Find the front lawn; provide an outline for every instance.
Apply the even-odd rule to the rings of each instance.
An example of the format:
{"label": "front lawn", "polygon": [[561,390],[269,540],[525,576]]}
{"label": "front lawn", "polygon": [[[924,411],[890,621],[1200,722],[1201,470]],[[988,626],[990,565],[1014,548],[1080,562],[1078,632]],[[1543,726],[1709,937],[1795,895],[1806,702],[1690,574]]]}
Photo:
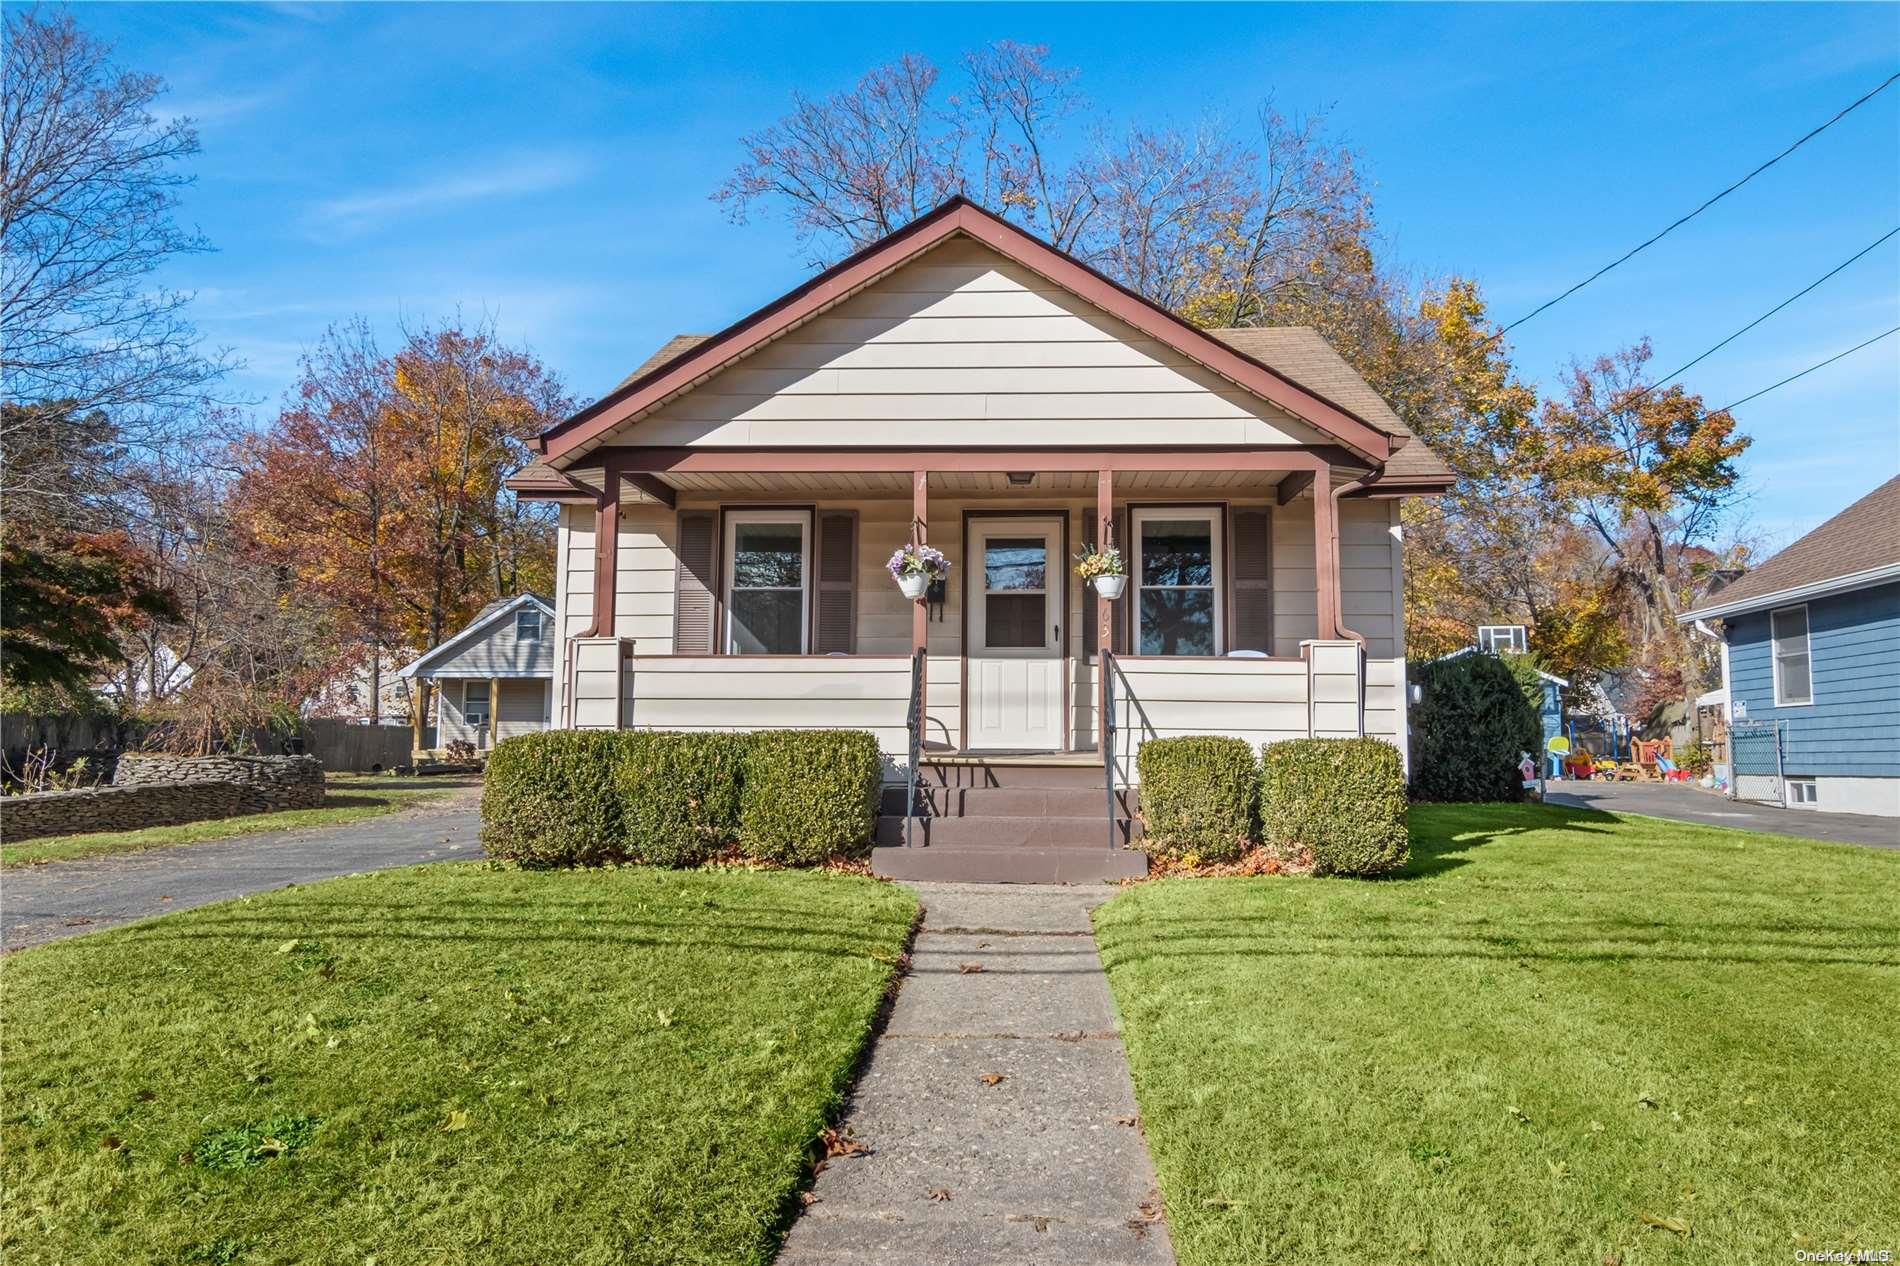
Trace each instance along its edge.
{"label": "front lawn", "polygon": [[305,885],[21,952],[4,960],[0,1055],[5,1071],[0,1259],[16,1263],[234,1262],[737,1263],[768,1262],[814,1139],[841,1094],[904,944],[917,903],[904,888],[820,872],[500,871],[481,864],[440,864]]}
{"label": "front lawn", "polygon": [[1423,806],[1412,810],[1413,862],[1403,878],[1380,882],[1300,879],[1176,880],[1139,886],[1097,911],[1098,940],[1122,1019],[1142,1113],[1182,1266],[1280,1262],[1606,1263],[1791,1261],[1800,1249],[1900,1249],[1900,854],[1547,806]]}
{"label": "front lawn", "polygon": [[222,818],[162,827],[37,838],[0,847],[0,866],[26,865],[211,841],[267,831],[342,825],[441,800],[459,786],[469,786],[468,780],[450,780],[443,777],[397,777],[358,774],[328,776],[324,807]]}

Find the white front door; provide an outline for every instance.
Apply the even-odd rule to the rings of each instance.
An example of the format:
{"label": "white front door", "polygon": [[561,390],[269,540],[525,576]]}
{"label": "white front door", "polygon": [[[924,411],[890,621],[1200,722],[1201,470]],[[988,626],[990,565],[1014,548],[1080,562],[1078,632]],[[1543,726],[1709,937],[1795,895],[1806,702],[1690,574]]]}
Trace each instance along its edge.
{"label": "white front door", "polygon": [[972,750],[1054,751],[1064,749],[1065,660],[1062,654],[1064,563],[1061,551],[1062,518],[1053,517],[981,518],[971,520],[966,593],[971,611],[967,659],[968,743]]}

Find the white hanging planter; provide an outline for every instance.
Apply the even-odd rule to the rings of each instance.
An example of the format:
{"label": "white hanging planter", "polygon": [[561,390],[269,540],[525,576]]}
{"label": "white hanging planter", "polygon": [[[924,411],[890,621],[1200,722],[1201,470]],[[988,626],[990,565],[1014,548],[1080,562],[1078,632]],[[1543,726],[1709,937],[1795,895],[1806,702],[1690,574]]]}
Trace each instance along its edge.
{"label": "white hanging planter", "polygon": [[897,582],[903,595],[907,600],[915,601],[925,596],[932,579],[927,574],[913,573],[897,577]]}
{"label": "white hanging planter", "polygon": [[1097,592],[1103,599],[1111,601],[1117,600],[1123,595],[1127,580],[1126,574],[1103,574],[1093,578],[1092,582]]}

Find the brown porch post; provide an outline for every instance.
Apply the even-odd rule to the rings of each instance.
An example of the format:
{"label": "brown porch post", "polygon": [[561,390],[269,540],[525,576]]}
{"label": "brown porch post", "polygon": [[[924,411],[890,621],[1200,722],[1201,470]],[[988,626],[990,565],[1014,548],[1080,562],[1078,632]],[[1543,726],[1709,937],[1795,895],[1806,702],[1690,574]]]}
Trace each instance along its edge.
{"label": "brown porch post", "polygon": [[413,727],[412,758],[419,759],[423,749],[423,741],[430,688],[430,683],[421,676],[412,678],[414,685],[412,704],[413,710]]}
{"label": "brown porch post", "polygon": [[[928,591],[913,603],[912,624],[912,652],[925,651],[926,655],[919,668],[920,712],[927,713],[927,709],[922,706],[927,699],[928,658],[927,654],[928,614]],[[916,469],[913,473],[913,519],[911,536],[913,544],[920,547],[928,543],[928,471]]]}
{"label": "brown porch post", "polygon": [[[1096,703],[1095,729],[1098,749],[1104,744],[1109,684],[1107,666],[1107,653],[1111,651],[1114,616],[1112,603],[1098,596],[1096,603],[1098,626],[1097,630]],[[1101,468],[1097,473],[1097,522],[1095,537],[1098,550],[1119,542],[1111,542],[1113,519],[1113,471]]]}
{"label": "brown porch post", "polygon": [[621,472],[617,464],[611,461],[604,468],[605,487],[596,507],[593,613],[590,624],[581,636],[615,637],[618,518],[620,508]]}
{"label": "brown porch post", "polygon": [[498,740],[499,702],[500,704],[499,678],[491,677],[489,681],[489,695],[488,746],[491,751]]}
{"label": "brown porch post", "polygon": [[1322,463],[1316,471],[1313,486],[1317,608],[1316,637],[1320,640],[1331,640],[1339,637],[1339,615],[1337,607],[1339,562],[1335,520],[1335,506],[1331,496],[1330,465]]}

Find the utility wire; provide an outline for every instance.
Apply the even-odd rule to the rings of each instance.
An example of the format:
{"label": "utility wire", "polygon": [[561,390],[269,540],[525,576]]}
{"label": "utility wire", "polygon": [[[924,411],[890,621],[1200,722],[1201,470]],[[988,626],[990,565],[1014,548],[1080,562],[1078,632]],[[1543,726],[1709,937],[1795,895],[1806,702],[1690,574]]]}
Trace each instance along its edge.
{"label": "utility wire", "polygon": [[1815,281],[1742,327],[1671,373],[1657,378],[1652,384],[1619,407],[1625,407],[1660,387],[1677,379],[1685,372],[1788,306],[1812,291],[1890,239],[1900,234],[1900,227],[1896,227]]}
{"label": "utility wire", "polygon": [[1896,72],[1870,91],[1847,106],[1827,121],[1803,136],[1788,147],[1659,232],[1550,300],[1497,331],[1487,342],[1494,342],[1513,329],[1554,306],[1662,239],[1798,149],[1900,79],[1900,72]]}
{"label": "utility wire", "polygon": [[1895,326],[1855,346],[1828,358],[1724,407],[1716,412],[1726,413],[1744,404],[1754,400],[1804,376],[1848,356],[1896,333],[1900,333],[1900,326]]}

